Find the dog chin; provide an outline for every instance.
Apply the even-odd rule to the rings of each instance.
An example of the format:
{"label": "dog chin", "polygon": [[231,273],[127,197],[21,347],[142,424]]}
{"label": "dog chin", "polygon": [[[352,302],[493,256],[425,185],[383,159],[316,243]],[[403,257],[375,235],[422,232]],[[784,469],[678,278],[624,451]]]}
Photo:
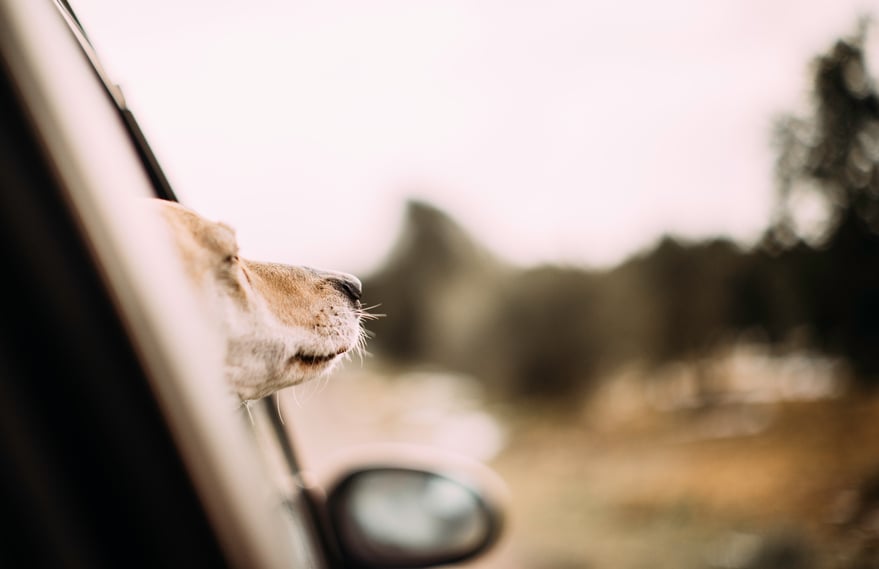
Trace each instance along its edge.
{"label": "dog chin", "polygon": [[[301,384],[320,377],[330,372],[343,358],[348,349],[342,349],[331,353],[312,353],[308,351],[298,352],[282,361],[277,361],[271,370],[267,369],[258,362],[248,362],[255,365],[243,365],[229,366],[226,371],[235,370],[228,379],[242,400],[253,400],[261,398],[281,389]],[[254,378],[261,378],[261,381],[254,382]],[[254,367],[263,368],[258,372]]]}

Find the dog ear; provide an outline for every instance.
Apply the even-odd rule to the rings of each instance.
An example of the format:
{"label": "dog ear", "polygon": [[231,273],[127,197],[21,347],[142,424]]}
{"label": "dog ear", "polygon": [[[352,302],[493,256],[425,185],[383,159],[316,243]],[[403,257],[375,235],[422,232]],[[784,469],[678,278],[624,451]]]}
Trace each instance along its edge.
{"label": "dog ear", "polygon": [[209,274],[215,273],[218,269],[229,268],[238,261],[238,244],[234,230],[227,225],[211,221],[176,203],[157,200],[159,207],[159,211],[170,229],[175,244],[188,270],[195,279],[199,280]]}
{"label": "dog ear", "polygon": [[226,262],[237,260],[239,249],[235,230],[226,224],[218,222],[212,222],[199,218],[202,225],[202,229],[198,234],[198,239],[201,245],[217,257],[222,262]]}

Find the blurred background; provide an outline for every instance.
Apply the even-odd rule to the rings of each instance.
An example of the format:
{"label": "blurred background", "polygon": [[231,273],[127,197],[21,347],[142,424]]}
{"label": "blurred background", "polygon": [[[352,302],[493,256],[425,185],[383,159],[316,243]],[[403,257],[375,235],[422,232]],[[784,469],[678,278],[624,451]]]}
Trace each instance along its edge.
{"label": "blurred background", "polygon": [[854,568],[879,567],[879,143],[879,32],[871,21],[876,2],[738,0],[613,3],[433,0],[360,2],[71,0],[111,76],[119,83],[183,203],[237,228],[245,257],[349,271],[364,278],[365,300],[386,317],[369,323],[371,355],[351,362],[338,375],[284,392],[283,407],[307,465],[318,466],[350,446],[371,441],[416,442],[466,454],[490,464],[509,482],[513,497],[508,538],[480,567],[534,569],[595,567]]}

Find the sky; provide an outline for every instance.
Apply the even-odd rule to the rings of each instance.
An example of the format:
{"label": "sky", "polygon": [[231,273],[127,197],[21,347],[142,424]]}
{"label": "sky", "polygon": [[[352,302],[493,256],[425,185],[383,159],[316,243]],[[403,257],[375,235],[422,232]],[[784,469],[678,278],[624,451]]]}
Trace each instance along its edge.
{"label": "sky", "polygon": [[[611,266],[669,233],[692,239],[721,235],[752,243],[769,222],[773,203],[771,125],[779,114],[805,109],[808,63],[839,37],[853,33],[859,14],[879,13],[879,0],[684,0],[613,2],[574,0],[329,0],[300,2],[293,0],[71,0],[112,79],[120,85],[181,200],[206,216],[235,226],[245,257],[364,273],[377,269],[398,235],[407,198],[425,200],[448,212],[486,246],[506,260],[523,266],[549,262],[594,267]],[[875,74],[879,43],[874,32],[868,51]]]}

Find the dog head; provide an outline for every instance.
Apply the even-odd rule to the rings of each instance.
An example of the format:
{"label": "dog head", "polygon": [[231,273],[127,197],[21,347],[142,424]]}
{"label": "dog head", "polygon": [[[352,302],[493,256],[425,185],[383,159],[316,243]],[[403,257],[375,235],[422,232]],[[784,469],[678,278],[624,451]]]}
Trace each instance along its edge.
{"label": "dog head", "polygon": [[177,203],[155,200],[162,216],[170,229],[191,281],[216,315],[223,329],[227,345],[225,359],[226,379],[233,390],[244,400],[257,399],[283,388],[301,383],[329,372],[345,355],[362,348],[365,336],[360,322],[366,315],[361,305],[361,283],[356,277],[342,273],[240,259],[234,230],[224,224],[210,221]]}

